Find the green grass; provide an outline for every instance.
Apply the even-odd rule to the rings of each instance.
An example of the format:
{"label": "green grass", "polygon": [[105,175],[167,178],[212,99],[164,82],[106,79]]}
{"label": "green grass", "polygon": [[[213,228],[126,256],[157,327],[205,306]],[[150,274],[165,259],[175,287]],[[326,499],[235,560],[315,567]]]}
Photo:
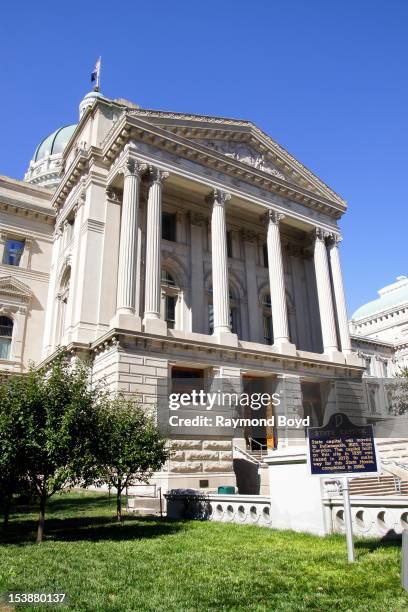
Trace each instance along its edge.
{"label": "green grass", "polygon": [[[369,611],[408,611],[408,596],[400,587],[400,544],[360,540],[356,542],[357,562],[353,567],[347,564],[344,537],[332,536],[323,539],[312,536],[249,526],[192,521],[179,522],[156,519],[127,518],[122,526],[114,523],[114,506],[105,495],[72,493],[56,497],[49,505],[46,527],[46,540],[40,546],[34,543],[36,514],[29,510],[14,514],[8,539],[0,544],[0,592],[66,592],[69,599],[65,609],[85,611],[177,611],[236,610],[299,611],[306,610],[363,612]],[[50,606],[36,606],[35,610],[50,610]]]}

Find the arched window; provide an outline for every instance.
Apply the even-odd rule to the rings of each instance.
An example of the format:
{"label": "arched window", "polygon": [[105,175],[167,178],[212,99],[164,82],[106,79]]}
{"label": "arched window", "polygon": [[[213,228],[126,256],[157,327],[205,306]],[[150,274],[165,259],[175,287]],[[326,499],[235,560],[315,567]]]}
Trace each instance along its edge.
{"label": "arched window", "polygon": [[57,345],[61,342],[66,330],[66,317],[67,305],[69,296],[71,269],[72,268],[68,267],[63,274],[62,279],[60,285],[60,289],[57,296],[58,304],[57,331]]}
{"label": "arched window", "polygon": [[273,335],[272,311],[271,308],[271,297],[269,293],[265,293],[262,297],[262,306],[263,328],[263,332],[264,340],[265,344],[272,345],[274,340]]}
{"label": "arched window", "polygon": [[[231,289],[229,291],[229,323],[231,327],[231,331],[239,336],[240,334],[240,317],[239,300]],[[214,320],[213,297],[213,292],[211,286],[208,291],[208,320],[209,334],[212,334],[214,331]]]}
{"label": "arched window", "polygon": [[167,269],[162,269],[161,272],[162,305],[162,314],[167,323],[169,329],[174,329],[176,326],[176,309],[179,293],[179,289],[175,280],[171,273],[169,273]]}
{"label": "arched window", "polygon": [[0,359],[10,359],[12,338],[13,330],[13,321],[11,318],[4,316],[0,316]]}

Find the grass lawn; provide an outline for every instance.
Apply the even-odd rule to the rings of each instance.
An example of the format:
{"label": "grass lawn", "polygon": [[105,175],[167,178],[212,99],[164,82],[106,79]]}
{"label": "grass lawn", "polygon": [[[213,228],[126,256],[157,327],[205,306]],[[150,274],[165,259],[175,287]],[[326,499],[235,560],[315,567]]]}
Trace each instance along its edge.
{"label": "grass lawn", "polygon": [[[303,610],[340,611],[408,611],[408,595],[400,587],[400,544],[359,540],[356,544],[357,562],[353,567],[347,564],[344,537],[332,536],[324,539],[252,526],[189,521],[179,522],[156,519],[127,518],[122,526],[114,523],[114,500],[110,503],[107,495],[70,493],[56,497],[49,505],[46,526],[46,540],[40,545],[35,544],[35,514],[30,510],[14,515],[7,540],[0,544],[0,592],[66,592],[69,600],[65,609],[86,611],[129,610],[173,611],[238,610],[299,611]],[[36,606],[36,610],[50,609],[50,605]]]}

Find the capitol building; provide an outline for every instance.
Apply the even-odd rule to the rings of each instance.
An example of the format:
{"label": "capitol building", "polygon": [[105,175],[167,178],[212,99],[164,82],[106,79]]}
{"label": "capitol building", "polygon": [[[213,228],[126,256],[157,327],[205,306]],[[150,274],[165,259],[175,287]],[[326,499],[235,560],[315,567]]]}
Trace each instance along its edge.
{"label": "capitol building", "polygon": [[[0,176],[0,366],[3,372],[25,372],[30,363],[46,365],[63,345],[73,354],[91,359],[94,380],[104,380],[111,389],[134,395],[144,406],[162,407],[165,415],[170,392],[197,383],[214,388],[221,379],[239,390],[255,383],[265,391],[281,393],[287,416],[310,416],[313,424],[321,424],[336,385],[336,406],[356,406],[372,423],[387,403],[375,403],[384,383],[408,365],[408,277],[401,276],[379,291],[379,298],[361,307],[348,319],[341,267],[339,222],[347,208],[345,201],[268,135],[249,121],[144,109],[124,99],[111,100],[95,90],[84,97],[79,106],[79,123],[58,128],[39,144],[22,180]],[[228,435],[199,429],[173,436],[174,453],[161,480],[166,486],[211,487],[234,482],[233,458],[240,449],[243,457],[265,444],[268,449],[284,443],[276,432],[239,430]]]}

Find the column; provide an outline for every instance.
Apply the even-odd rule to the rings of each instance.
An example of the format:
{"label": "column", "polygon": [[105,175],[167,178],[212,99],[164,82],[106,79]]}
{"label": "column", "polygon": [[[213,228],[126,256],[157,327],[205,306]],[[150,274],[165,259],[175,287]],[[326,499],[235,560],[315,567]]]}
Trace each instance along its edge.
{"label": "column", "polygon": [[273,325],[274,345],[287,352],[293,353],[295,349],[290,342],[286,298],[286,294],[282,253],[279,225],[280,221],[284,218],[284,215],[271,210],[267,213],[267,241],[268,263],[271,303],[272,321]]}
{"label": "column", "polygon": [[190,254],[191,276],[191,292],[192,332],[207,334],[208,330],[208,313],[206,307],[204,284],[203,253],[204,253],[203,240],[203,234],[204,230],[207,226],[207,218],[203,215],[199,213],[191,213],[190,218],[190,229],[191,235]]}
{"label": "column", "polygon": [[339,248],[340,236],[333,234],[329,245],[329,253],[332,277],[336,313],[342,351],[345,355],[352,353],[347,311],[340,258]]}
{"label": "column", "polygon": [[124,173],[124,183],[120,230],[119,258],[117,291],[116,314],[114,321],[115,326],[124,328],[137,330],[141,329],[140,319],[136,307],[136,289],[137,255],[138,215],[141,174],[146,167],[138,161],[130,158],[125,162]]}
{"label": "column", "polygon": [[145,331],[149,331],[153,333],[163,334],[167,334],[167,325],[165,321],[160,319],[161,254],[162,210],[162,189],[164,180],[168,177],[168,172],[165,172],[155,167],[149,166],[149,188],[147,208],[146,250],[145,267],[145,300],[144,321]]}
{"label": "column", "polygon": [[48,292],[44,322],[44,330],[42,356],[44,358],[50,354],[54,348],[53,341],[54,331],[56,322],[57,302],[56,298],[57,288],[57,283],[58,261],[60,253],[60,248],[62,240],[61,228],[57,226],[54,231],[53,238],[50,273]]}
{"label": "column", "polygon": [[261,335],[262,311],[260,307],[257,282],[256,267],[256,258],[257,234],[250,230],[242,230],[242,237],[244,244],[245,268],[246,283],[247,303],[248,329],[248,337],[243,339],[255,342],[260,342],[263,337]]}
{"label": "column", "polygon": [[207,200],[212,205],[211,226],[212,268],[213,305],[214,321],[214,335],[221,336],[225,334],[231,335],[229,297],[228,264],[227,251],[226,232],[225,203],[231,199],[230,194],[219,189],[215,189]]}
{"label": "column", "polygon": [[334,312],[328,258],[325,240],[328,235],[321,229],[316,227],[315,234],[314,259],[316,280],[319,306],[324,353],[333,353],[338,351]]}

